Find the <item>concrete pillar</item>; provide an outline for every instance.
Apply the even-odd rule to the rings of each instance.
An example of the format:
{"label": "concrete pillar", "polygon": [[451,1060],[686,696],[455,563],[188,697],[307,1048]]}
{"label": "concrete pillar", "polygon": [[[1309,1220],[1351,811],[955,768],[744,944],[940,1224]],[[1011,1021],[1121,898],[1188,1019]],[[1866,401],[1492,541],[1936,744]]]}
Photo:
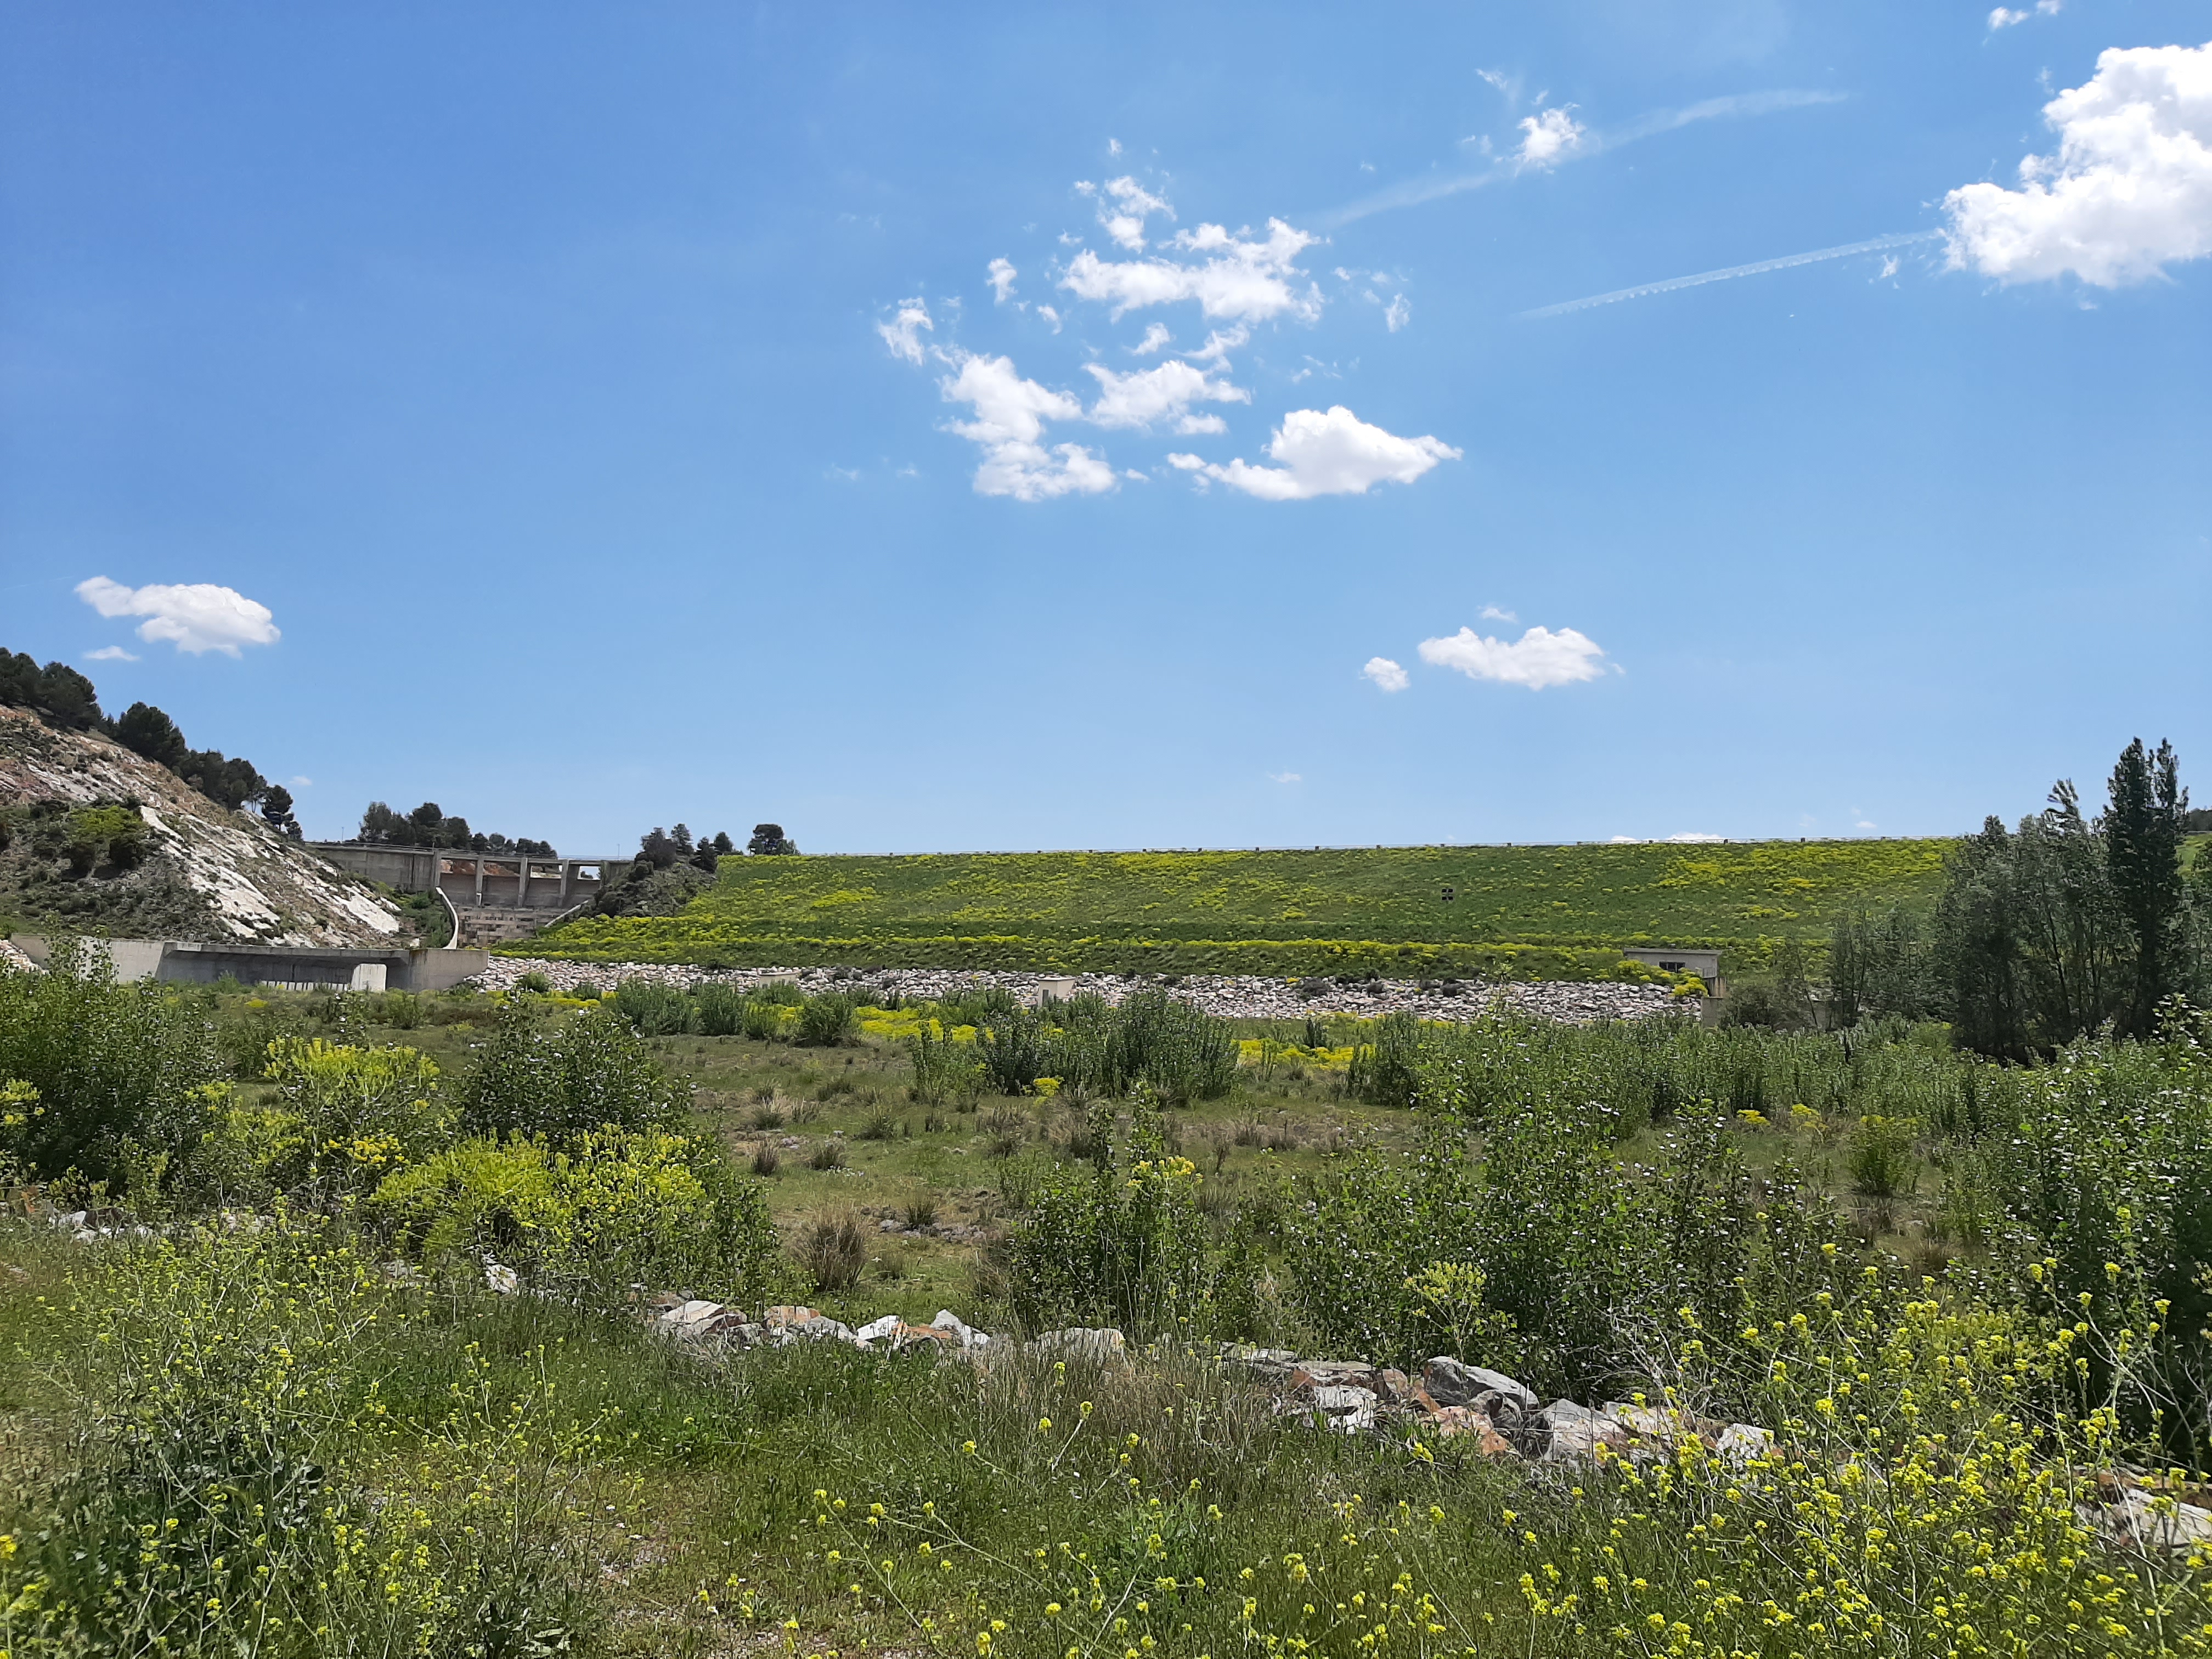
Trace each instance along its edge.
{"label": "concrete pillar", "polygon": [[529,892],[528,883],[530,878],[531,860],[526,857],[517,860],[518,878],[518,892],[515,908],[521,908],[526,904]]}
{"label": "concrete pillar", "polygon": [[482,855],[477,855],[474,861],[474,903],[478,907],[483,906],[484,893],[485,860]]}
{"label": "concrete pillar", "polygon": [[574,860],[563,860],[561,864],[561,885],[559,896],[559,908],[565,910],[571,902],[570,896],[575,868]]}

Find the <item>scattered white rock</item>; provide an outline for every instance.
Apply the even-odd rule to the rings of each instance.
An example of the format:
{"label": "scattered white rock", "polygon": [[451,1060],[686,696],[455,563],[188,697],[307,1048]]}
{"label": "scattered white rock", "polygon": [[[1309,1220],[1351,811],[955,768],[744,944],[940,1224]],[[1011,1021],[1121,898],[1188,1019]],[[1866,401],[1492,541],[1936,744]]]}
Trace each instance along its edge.
{"label": "scattered white rock", "polygon": [[484,1267],[486,1287],[497,1294],[507,1296],[517,1294],[520,1290],[520,1278],[515,1269],[495,1261],[487,1261]]}
{"label": "scattered white rock", "polygon": [[[1075,994],[1094,994],[1114,1004],[1137,989],[1158,988],[1216,1017],[1290,1019],[1341,1014],[1366,1018],[1405,1012],[1425,1019],[1468,1022],[1495,1009],[1568,1023],[1644,1018],[1684,1007],[1668,986],[1603,981],[1540,981],[1498,985],[1468,981],[1457,994],[1447,994],[1437,981],[1379,980],[1329,986],[1310,997],[1298,988],[1308,981],[1261,976],[1181,975],[1172,984],[1156,977],[1081,974],[1072,977]],[[983,970],[775,969],[712,969],[678,964],[568,962],[523,957],[496,957],[467,983],[485,990],[507,990],[530,972],[542,975],[555,990],[567,994],[588,984],[605,992],[627,978],[685,987],[715,981],[744,987],[774,981],[794,981],[809,995],[841,989],[866,1002],[896,995],[908,1001],[934,1000],[983,988],[1001,987],[1031,1003],[1044,988],[1066,986],[1071,976]]]}

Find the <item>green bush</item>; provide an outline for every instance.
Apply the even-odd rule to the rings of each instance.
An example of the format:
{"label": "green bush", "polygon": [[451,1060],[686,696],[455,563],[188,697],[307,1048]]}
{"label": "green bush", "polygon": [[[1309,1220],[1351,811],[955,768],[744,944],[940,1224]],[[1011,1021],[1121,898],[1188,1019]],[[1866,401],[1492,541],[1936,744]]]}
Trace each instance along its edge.
{"label": "green bush", "polygon": [[19,1132],[17,1152],[32,1176],[51,1179],[73,1169],[90,1180],[122,1182],[126,1164],[145,1171],[165,1167],[181,1178],[211,1121],[220,1069],[207,1023],[196,1005],[173,988],[149,981],[116,984],[103,945],[56,938],[46,972],[0,970],[0,1081],[18,1080],[36,1090],[39,1100]]}
{"label": "green bush", "polygon": [[1863,1196],[1887,1199],[1910,1190],[1912,1178],[1912,1155],[1915,1126],[1911,1120],[1870,1114],[1863,1118],[1850,1139],[1848,1160],[1853,1190]]}
{"label": "green bush", "polygon": [[148,842],[148,828],[136,807],[113,804],[75,808],[65,819],[66,849],[74,870],[81,875],[95,867],[101,859],[120,869],[131,869],[143,860]]}
{"label": "green bush", "polygon": [[229,1106],[210,1144],[210,1161],[221,1170],[228,1197],[259,1200],[278,1193],[320,1200],[367,1193],[390,1172],[433,1155],[450,1140],[454,1115],[437,1091],[438,1067],[426,1056],[410,1048],[337,1046],[321,1040],[285,1036],[272,1043],[264,1078],[273,1085],[267,1097]]}
{"label": "green bush", "polygon": [[744,1000],[739,1009],[739,1029],[746,1038],[759,1041],[773,1040],[782,1035],[785,1026],[784,1011],[791,1005],[762,996],[750,996]]}
{"label": "green bush", "polygon": [[1582,1400],[1599,1398],[1642,1376],[1682,1340],[1678,1310],[1696,1316],[1717,1353],[1749,1318],[1793,1310],[1815,1291],[1846,1288],[1850,1258],[1822,1250],[1842,1237],[1841,1226],[1786,1166],[1755,1189],[1714,1116],[1686,1113],[1651,1167],[1637,1176],[1621,1170],[1609,1153],[1611,1124],[1602,1110],[1552,1103],[1492,1118],[1480,1160],[1441,1133],[1411,1160],[1370,1155],[1356,1158],[1323,1185],[1316,1210],[1297,1224],[1286,1255],[1293,1304],[1332,1352],[1359,1353],[1391,1364],[1415,1364],[1472,1316],[1434,1292],[1438,1269],[1479,1276],[1484,1328],[1512,1334],[1510,1352],[1533,1387]]}
{"label": "green bush", "polygon": [[511,1006],[502,1011],[493,1037],[455,1095],[459,1121],[465,1132],[482,1135],[518,1134],[559,1137],[603,1127],[643,1129],[678,1122],[684,1107],[680,1094],[644,1049],[629,1019],[611,1007],[589,1007],[543,1026],[524,1008]]}
{"label": "green bush", "polygon": [[906,1040],[913,1074],[912,1096],[920,1103],[935,1105],[951,1101],[973,1102],[988,1081],[983,1055],[975,1046],[960,1043],[948,1035],[939,1034],[925,1026]]}
{"label": "green bush", "polygon": [[803,1046],[817,1047],[838,1046],[851,1042],[857,1034],[857,1002],[847,994],[832,992],[810,997],[800,1006],[795,1040]]}
{"label": "green bush", "polygon": [[613,1004],[641,1036],[654,1036],[682,1035],[696,1030],[697,1012],[691,997],[684,989],[650,980],[630,978],[619,982]]}
{"label": "green bush", "polygon": [[695,1029],[703,1035],[720,1036],[738,1036],[744,1031],[745,999],[736,987],[725,981],[709,981],[696,988],[692,998],[696,1012]]}
{"label": "green bush", "polygon": [[1003,1248],[1003,1271],[1013,1313],[1030,1329],[1073,1323],[1111,1325],[1143,1338],[1161,1333],[1244,1336],[1254,1304],[1254,1264],[1242,1251],[1217,1249],[1198,1200],[1204,1178],[1192,1161],[1167,1152],[1150,1091],[1139,1088],[1133,1098],[1130,1131],[1116,1146],[1111,1109],[1093,1107],[1090,1131],[1097,1158],[1091,1170],[1055,1165],[1030,1192]]}
{"label": "green bush", "polygon": [[1423,1042],[1419,1024],[1411,1014],[1390,1013],[1376,1023],[1370,1042],[1355,1045],[1346,1079],[1348,1091],[1356,1097],[1370,1104],[1406,1109],[1417,1103],[1421,1085],[1418,1065]]}
{"label": "green bush", "polygon": [[[1143,1084],[1162,1103],[1176,1107],[1226,1094],[1234,1081],[1238,1053],[1233,1028],[1160,990],[1137,991],[1114,1006],[1096,997],[1079,998],[1042,1012],[1023,1008],[1001,989],[995,999],[951,1000],[939,1006],[940,1027],[974,1023],[976,1031],[975,1060],[992,1085],[1006,1095],[1030,1093],[1042,1077],[1095,1094],[1120,1096]],[[915,1047],[917,1081],[925,1099],[945,1093],[937,1082],[921,1082],[925,1068],[958,1070],[961,1061]]]}
{"label": "green bush", "polygon": [[369,1212],[392,1230],[403,1251],[415,1260],[457,1267],[467,1277],[487,1256],[495,1256],[545,1292],[580,1305],[612,1309],[632,1303],[638,1285],[757,1306],[769,1281],[775,1237],[758,1188],[734,1174],[713,1143],[657,1129],[610,1128],[574,1134],[557,1146],[538,1139],[471,1139],[386,1176],[370,1199]]}

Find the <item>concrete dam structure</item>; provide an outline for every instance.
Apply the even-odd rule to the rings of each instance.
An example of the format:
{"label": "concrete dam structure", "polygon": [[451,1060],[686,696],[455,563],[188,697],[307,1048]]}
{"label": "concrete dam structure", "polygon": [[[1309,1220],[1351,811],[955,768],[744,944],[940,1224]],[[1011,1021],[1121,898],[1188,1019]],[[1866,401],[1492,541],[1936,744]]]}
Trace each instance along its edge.
{"label": "concrete dam structure", "polygon": [[323,860],[364,878],[406,893],[438,893],[453,913],[457,944],[488,945],[520,939],[586,905],[632,862],[629,859],[569,858],[477,853],[460,848],[426,848],[376,844],[318,842],[307,843]]}

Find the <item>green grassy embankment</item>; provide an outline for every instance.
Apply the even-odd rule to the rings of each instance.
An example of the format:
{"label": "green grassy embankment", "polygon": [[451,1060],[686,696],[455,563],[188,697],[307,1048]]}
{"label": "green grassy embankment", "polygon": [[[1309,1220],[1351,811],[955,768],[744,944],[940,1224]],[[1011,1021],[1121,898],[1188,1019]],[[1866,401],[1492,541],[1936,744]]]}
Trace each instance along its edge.
{"label": "green grassy embankment", "polygon": [[580,918],[508,951],[580,960],[799,966],[955,967],[1054,971],[1139,971],[1292,975],[1376,969],[1388,974],[1589,979],[1643,976],[1619,950],[1637,944],[1720,946],[1736,969],[1755,969],[1784,938],[1820,945],[1840,910],[1932,901],[1948,840],[1917,840],[1186,852],[988,854],[725,859],[717,883],[676,917]]}

